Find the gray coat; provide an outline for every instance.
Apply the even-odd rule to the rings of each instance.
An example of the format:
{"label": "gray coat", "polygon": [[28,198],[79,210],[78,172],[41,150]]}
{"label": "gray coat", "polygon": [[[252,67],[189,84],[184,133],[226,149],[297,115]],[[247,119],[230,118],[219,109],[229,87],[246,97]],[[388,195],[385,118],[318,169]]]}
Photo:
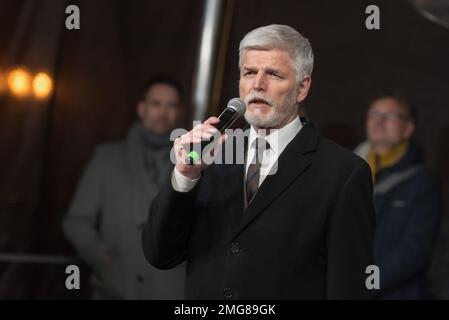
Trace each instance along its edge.
{"label": "gray coat", "polygon": [[[183,299],[185,270],[184,265],[172,270],[162,271],[155,268],[148,264],[144,257],[141,244],[141,219],[147,215],[148,210],[141,210],[142,217],[136,218],[131,209],[134,200],[131,176],[129,166],[129,142],[102,145],[96,148],[95,153],[82,176],[68,212],[63,223],[65,234],[75,247],[82,259],[86,261],[93,271],[91,280],[94,290],[94,298],[121,299]],[[148,205],[156,193],[148,195]]]}

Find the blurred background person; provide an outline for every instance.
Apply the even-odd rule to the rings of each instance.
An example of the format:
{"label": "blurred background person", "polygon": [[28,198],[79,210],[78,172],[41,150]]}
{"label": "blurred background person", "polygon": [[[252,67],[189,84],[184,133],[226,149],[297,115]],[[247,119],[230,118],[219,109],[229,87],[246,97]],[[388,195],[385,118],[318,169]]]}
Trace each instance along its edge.
{"label": "blurred background person", "polygon": [[380,285],[379,298],[384,299],[419,299],[426,298],[425,280],[425,274],[432,256],[435,239],[437,235],[441,211],[441,193],[439,184],[436,179],[425,167],[422,160],[422,152],[413,136],[415,129],[413,113],[407,101],[397,95],[391,94],[386,94],[375,99],[371,104],[367,115],[366,130],[367,140],[357,147],[355,152],[369,163],[373,174],[374,186],[374,198],[377,215],[377,226],[375,235],[374,248],[375,260],[380,269]]}
{"label": "blurred background person", "polygon": [[65,234],[74,246],[80,256],[93,269],[91,280],[94,299],[182,299],[183,294],[185,271],[184,265],[169,271],[156,270],[145,261],[140,243],[141,229],[148,213],[150,202],[156,194],[162,178],[172,170],[170,158],[171,141],[169,135],[179,122],[181,113],[181,86],[174,80],[165,76],[157,76],[147,83],[143,97],[137,106],[137,113],[140,121],[133,124],[129,130],[126,141],[101,145],[96,148],[94,155],[85,169],[63,224]]}

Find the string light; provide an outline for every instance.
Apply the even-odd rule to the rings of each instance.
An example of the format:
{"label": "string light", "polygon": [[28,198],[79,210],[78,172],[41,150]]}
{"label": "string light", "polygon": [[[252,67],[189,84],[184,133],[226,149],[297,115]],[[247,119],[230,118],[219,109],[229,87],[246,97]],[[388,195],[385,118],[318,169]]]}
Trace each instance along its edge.
{"label": "string light", "polygon": [[48,74],[44,72],[39,72],[34,78],[32,85],[34,96],[39,99],[44,99],[48,97],[52,91],[53,87],[53,83],[52,79]]}
{"label": "string light", "polygon": [[31,76],[27,70],[22,67],[18,67],[20,68],[13,69],[8,75],[7,81],[9,90],[13,93],[12,94],[18,97],[25,97],[30,94],[31,86]]}

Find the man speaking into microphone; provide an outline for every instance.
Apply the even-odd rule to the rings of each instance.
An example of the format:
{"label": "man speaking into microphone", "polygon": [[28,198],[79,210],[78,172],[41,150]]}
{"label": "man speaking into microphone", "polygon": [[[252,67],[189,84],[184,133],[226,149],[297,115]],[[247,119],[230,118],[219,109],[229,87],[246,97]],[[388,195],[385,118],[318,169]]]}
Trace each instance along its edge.
{"label": "man speaking into microphone", "polygon": [[[190,165],[186,146],[210,139],[217,131],[219,118],[213,117],[175,141],[176,167],[152,203],[142,237],[143,247],[146,258],[154,266],[161,269],[171,269],[187,259],[187,274],[185,294],[187,299],[364,299],[372,296],[366,286],[366,268],[372,264],[372,242],[375,216],[372,198],[372,181],[369,167],[363,160],[323,137],[311,122],[302,120],[298,115],[299,104],[306,98],[310,87],[314,53],[308,40],[291,27],[283,25],[270,25],[253,30],[244,37],[240,44],[240,97],[247,105],[244,117],[251,126],[245,149],[244,163],[206,165],[200,161]],[[219,145],[226,140],[226,135],[220,135]]]}

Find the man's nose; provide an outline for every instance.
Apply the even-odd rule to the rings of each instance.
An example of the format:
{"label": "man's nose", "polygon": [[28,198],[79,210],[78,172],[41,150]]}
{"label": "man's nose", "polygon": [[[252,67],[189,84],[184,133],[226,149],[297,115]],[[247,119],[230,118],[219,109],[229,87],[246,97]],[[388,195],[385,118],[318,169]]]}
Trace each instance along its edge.
{"label": "man's nose", "polygon": [[257,91],[265,91],[266,89],[266,81],[264,73],[260,71],[261,72],[258,72],[254,80],[253,88]]}

